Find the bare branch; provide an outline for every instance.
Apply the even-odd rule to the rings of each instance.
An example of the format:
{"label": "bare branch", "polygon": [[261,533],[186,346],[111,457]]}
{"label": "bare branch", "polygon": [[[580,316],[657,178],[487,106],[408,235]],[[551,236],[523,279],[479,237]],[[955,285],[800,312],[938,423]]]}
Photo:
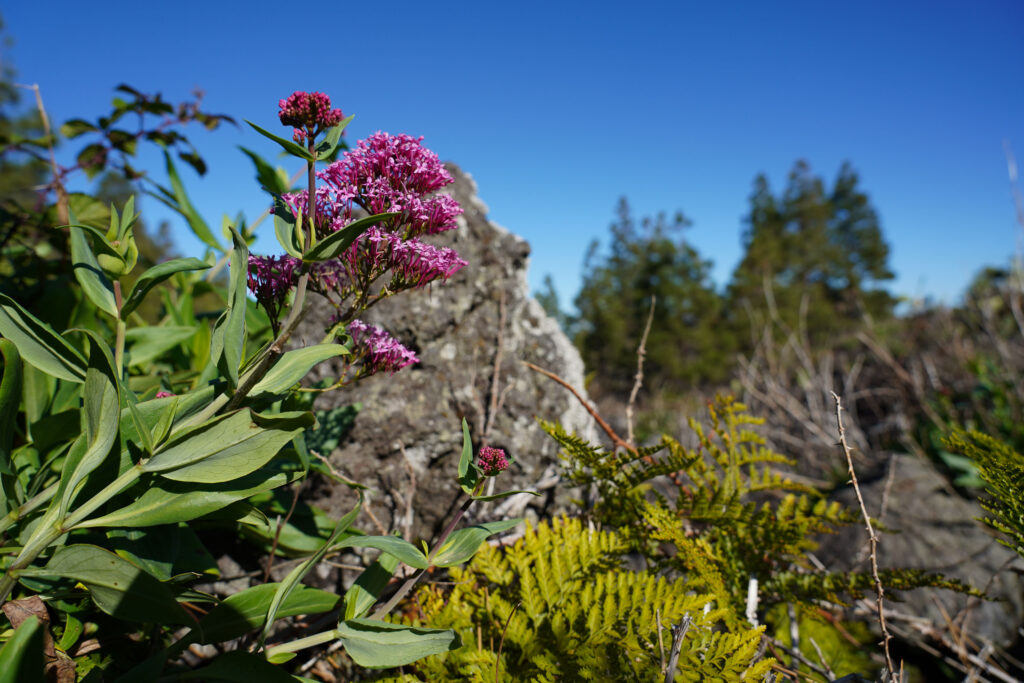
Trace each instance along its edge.
{"label": "bare branch", "polygon": [[643,365],[646,352],[646,344],[652,324],[655,308],[656,298],[652,295],[649,315],[637,351],[637,371],[635,377],[635,381],[630,394],[626,410],[627,428],[627,439],[629,443],[635,445],[634,428],[634,411],[636,399],[643,382]]}

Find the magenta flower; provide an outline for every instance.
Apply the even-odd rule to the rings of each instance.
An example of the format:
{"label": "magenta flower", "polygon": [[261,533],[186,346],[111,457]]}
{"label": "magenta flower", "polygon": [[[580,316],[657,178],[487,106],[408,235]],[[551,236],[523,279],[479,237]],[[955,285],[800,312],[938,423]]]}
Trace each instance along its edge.
{"label": "magenta flower", "polygon": [[356,377],[363,377],[383,371],[393,373],[411,364],[420,362],[415,353],[405,347],[387,332],[375,326],[367,325],[359,320],[353,320],[347,328],[354,341],[352,364],[359,362],[361,366]]}
{"label": "magenta flower", "polygon": [[172,397],[177,396],[174,393],[166,391],[158,391],[154,397],[158,399]]}
{"label": "magenta flower", "polygon": [[505,470],[510,466],[504,450],[491,447],[484,447],[479,450],[477,465],[482,471],[485,476],[494,476]]}
{"label": "magenta flower", "polygon": [[304,143],[307,137],[311,138],[320,132],[339,124],[343,118],[341,109],[332,109],[329,97],[325,94],[316,92],[312,93],[297,91],[285,99],[279,101],[279,117],[283,125],[295,127],[293,139],[300,144]]}
{"label": "magenta flower", "polygon": [[248,272],[248,287],[269,316],[276,331],[278,316],[289,291],[296,283],[300,261],[290,256],[257,256],[250,254]]}

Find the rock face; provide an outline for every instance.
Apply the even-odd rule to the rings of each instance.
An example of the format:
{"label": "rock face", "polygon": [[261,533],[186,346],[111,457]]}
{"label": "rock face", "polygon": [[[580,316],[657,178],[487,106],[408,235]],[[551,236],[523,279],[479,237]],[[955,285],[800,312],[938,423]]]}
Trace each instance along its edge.
{"label": "rock face", "polygon": [[[866,507],[887,528],[898,533],[880,533],[878,560],[880,568],[917,568],[942,574],[984,590],[999,601],[983,601],[945,590],[921,589],[902,593],[906,602],[886,605],[902,613],[927,618],[939,632],[949,633],[947,617],[972,638],[981,637],[1005,648],[1015,640],[1017,625],[1024,621],[1024,584],[1018,571],[1011,571],[1019,561],[1013,551],[1000,544],[977,518],[985,516],[980,506],[951,492],[943,477],[919,458],[909,455],[898,455],[889,460],[891,471],[876,479],[859,483]],[[862,525],[846,527],[838,534],[824,538],[819,555],[830,569],[869,571],[867,532]],[[840,491],[835,497],[850,510],[860,510],[852,487]]]}
{"label": "rock face", "polygon": [[[525,360],[556,373],[579,389],[583,384],[583,363],[566,335],[529,294],[526,275],[530,247],[524,240],[487,220],[487,207],[477,198],[474,180],[452,164],[448,166],[456,182],[447,188],[465,210],[457,229],[437,236],[432,242],[455,248],[468,264],[446,283],[400,294],[367,311],[361,319],[386,329],[419,355],[420,363],[394,374],[371,377],[344,391],[324,394],[316,404],[318,410],[359,402],[363,405],[350,431],[329,458],[338,471],[371,488],[371,510],[382,524],[414,538],[433,536],[448,517],[459,495],[456,470],[462,443],[461,418],[468,419],[475,446],[488,445],[504,448],[516,462],[500,478],[499,490],[544,488],[541,497],[519,495],[475,507],[478,520],[510,515],[551,514],[568,499],[566,490],[553,485],[559,468],[556,443],[541,430],[535,418],[558,422],[587,439],[593,435],[593,419],[565,389],[524,366]],[[353,494],[343,486],[323,490],[311,501],[337,518],[352,508]],[[298,332],[304,343],[319,341],[327,321],[311,312]],[[324,362],[310,377],[332,377],[330,364]]]}

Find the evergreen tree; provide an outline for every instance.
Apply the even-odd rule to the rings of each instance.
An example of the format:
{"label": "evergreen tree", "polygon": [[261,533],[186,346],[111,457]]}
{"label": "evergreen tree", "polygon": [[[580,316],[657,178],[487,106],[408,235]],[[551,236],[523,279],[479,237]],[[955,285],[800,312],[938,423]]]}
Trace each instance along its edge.
{"label": "evergreen tree", "polygon": [[859,177],[848,163],[843,165],[830,192],[819,177],[814,176],[806,162],[798,161],[789,175],[787,188],[780,198],[774,195],[764,174],[755,180],[743,243],[746,250],[729,287],[729,314],[746,343],[757,335],[774,318],[793,329],[803,327],[812,342],[825,340],[857,324],[865,315],[881,319],[891,314],[895,299],[878,284],[893,277],[888,267],[888,246],[883,239],[879,219],[866,194],[858,187]]}
{"label": "evergreen tree", "polygon": [[590,371],[596,372],[601,388],[616,392],[629,391],[637,366],[636,352],[649,313],[652,296],[656,299],[654,321],[646,344],[645,385],[652,390],[682,391],[702,382],[722,380],[728,372],[732,350],[730,339],[718,327],[722,303],[710,280],[711,261],[702,259],[695,248],[684,240],[682,233],[691,223],[679,212],[670,221],[664,214],[635,223],[626,199],[619,200],[617,221],[611,225],[611,241],[607,255],[600,254],[595,240],[585,258],[583,286],[575,301],[578,311],[576,342]]}

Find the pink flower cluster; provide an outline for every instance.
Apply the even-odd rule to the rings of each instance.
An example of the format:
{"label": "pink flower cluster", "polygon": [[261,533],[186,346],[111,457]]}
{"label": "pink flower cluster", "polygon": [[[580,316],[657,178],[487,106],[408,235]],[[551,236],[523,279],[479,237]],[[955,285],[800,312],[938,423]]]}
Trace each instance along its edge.
{"label": "pink flower cluster", "polygon": [[354,342],[352,365],[357,362],[362,365],[357,375],[361,377],[383,371],[393,373],[419,360],[415,353],[405,347],[387,332],[375,326],[367,325],[359,320],[354,320],[346,327]]}
{"label": "pink flower cluster", "polygon": [[257,256],[250,254],[248,265],[248,286],[255,296],[259,304],[264,307],[275,326],[282,305],[290,289],[294,286],[297,277],[300,261],[290,256]]}
{"label": "pink flower cluster", "polygon": [[353,208],[357,206],[370,213],[398,212],[402,214],[394,221],[395,227],[404,225],[406,238],[445,231],[456,228],[455,218],[464,211],[451,196],[431,194],[454,181],[452,177],[433,152],[422,146],[422,138],[378,132],[363,141],[318,175],[330,189],[345,221],[351,220]]}
{"label": "pink flower cluster", "polygon": [[477,465],[482,471],[485,476],[494,476],[505,470],[510,466],[504,450],[491,447],[484,447],[479,450]]}
{"label": "pink flower cluster", "polygon": [[329,97],[323,93],[310,93],[297,91],[285,99],[279,101],[279,117],[282,124],[296,128],[292,137],[296,142],[303,143],[307,137],[313,138],[318,133],[339,124],[343,118],[343,112],[339,109],[332,109]]}

